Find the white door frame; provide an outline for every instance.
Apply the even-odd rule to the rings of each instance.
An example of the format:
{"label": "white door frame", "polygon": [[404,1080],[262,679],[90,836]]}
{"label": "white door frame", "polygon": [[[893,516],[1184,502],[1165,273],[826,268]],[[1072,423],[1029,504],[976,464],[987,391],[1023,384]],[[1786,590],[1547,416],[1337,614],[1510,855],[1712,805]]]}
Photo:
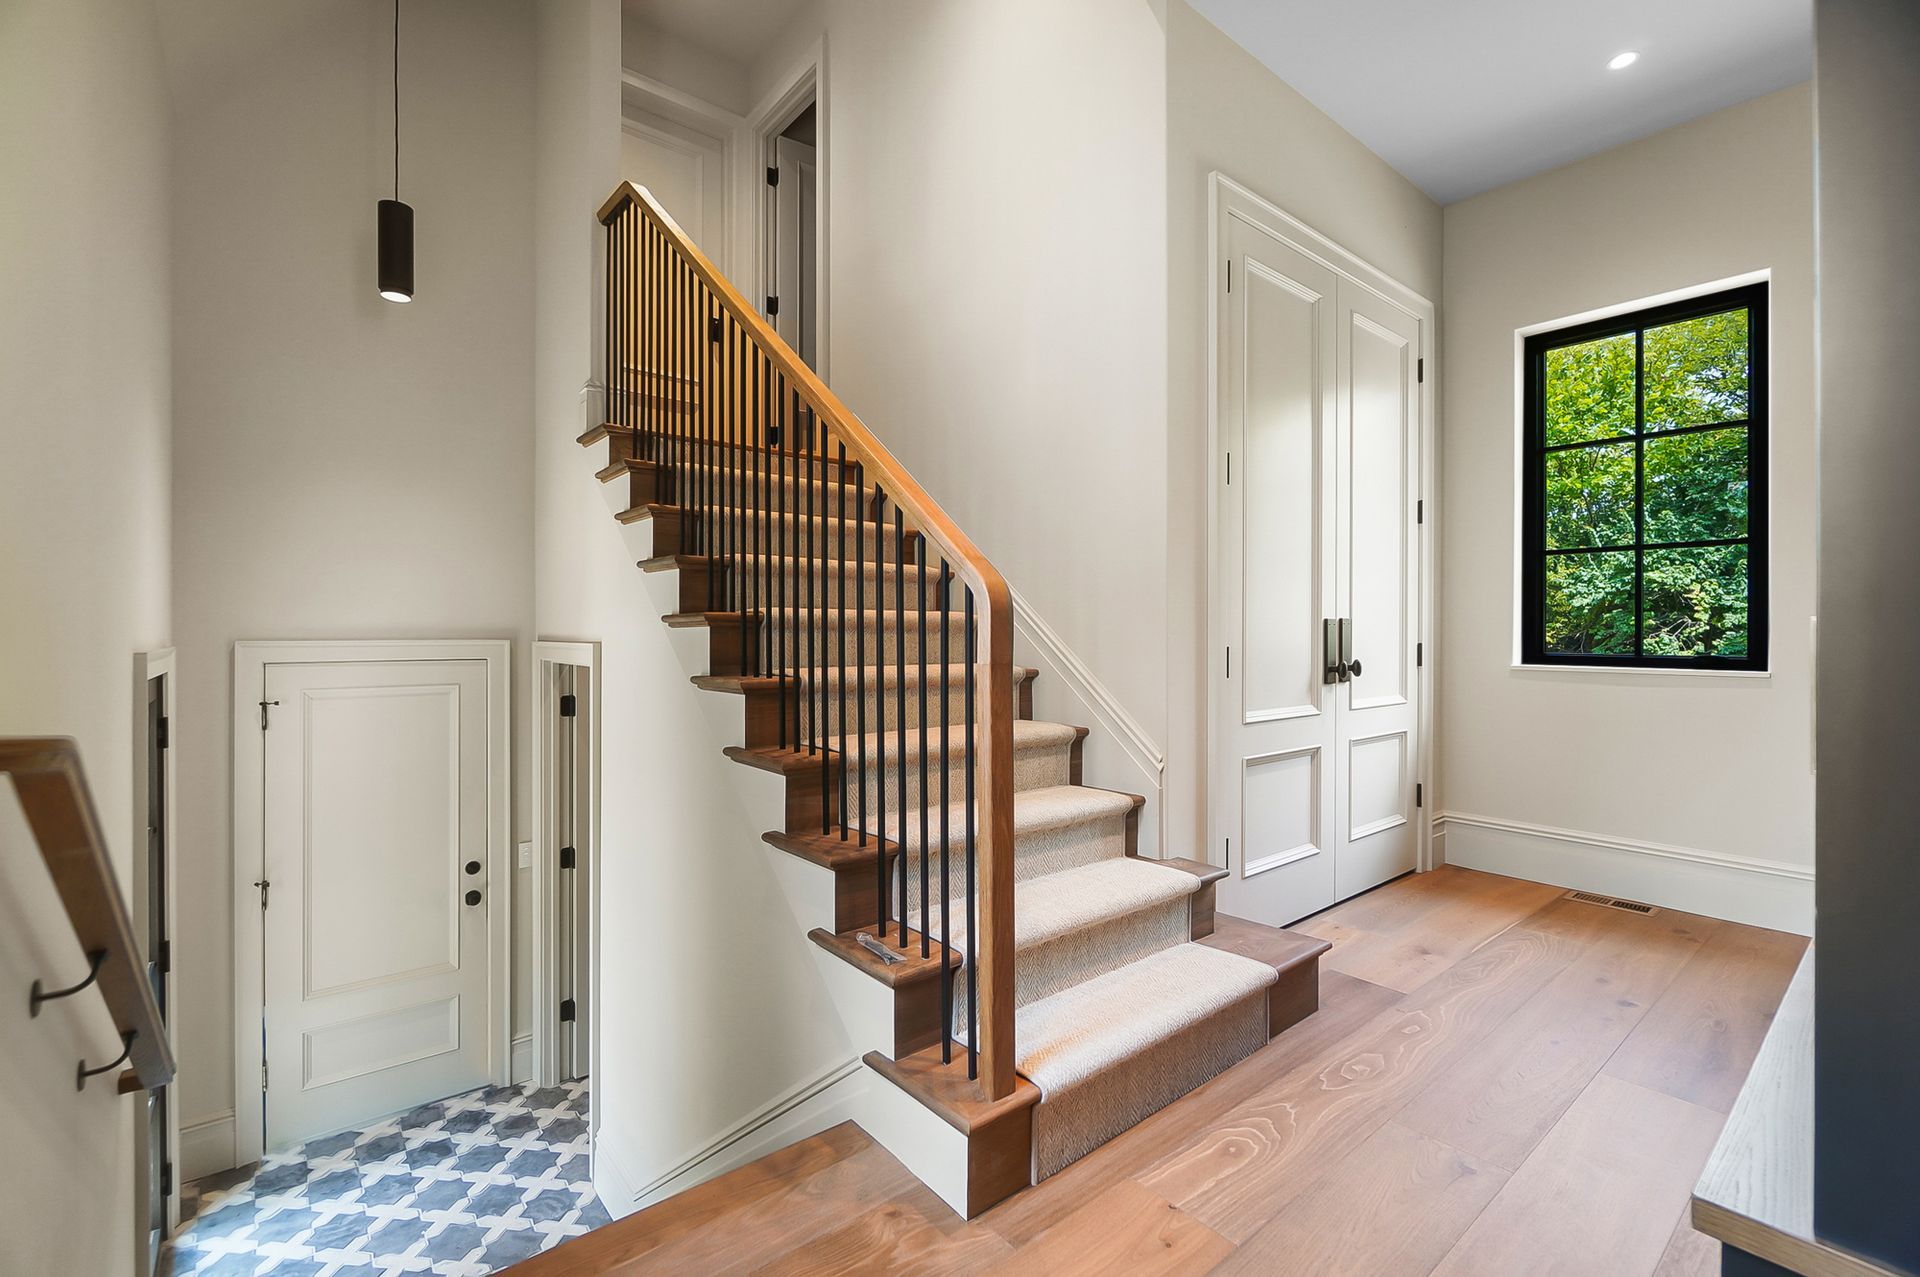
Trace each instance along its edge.
{"label": "white door frame", "polygon": [[[600,859],[598,855],[600,819],[600,713],[599,642],[540,641],[533,644],[533,738],[531,926],[532,978],[531,1026],[532,1076],[535,1086],[550,1087],[558,1083],[559,896],[552,889],[557,876],[558,848],[548,807],[554,788],[555,747],[552,726],[558,714],[554,677],[561,666],[573,667],[586,751],[575,759],[576,772],[585,780],[586,822],[575,831],[576,872],[586,872],[591,910],[587,923],[589,997],[599,998],[600,906]],[[597,1069],[600,1017],[595,1006],[588,1020],[588,1074]],[[590,1132],[597,1127],[597,1105],[590,1108]]]}
{"label": "white door frame", "polygon": [[[1229,219],[1241,218],[1417,318],[1421,329],[1419,356],[1427,373],[1418,384],[1421,419],[1419,433],[1421,455],[1418,499],[1424,503],[1420,544],[1416,575],[1415,640],[1423,645],[1424,660],[1416,671],[1419,763],[1414,777],[1425,799],[1415,814],[1417,870],[1433,869],[1432,814],[1441,808],[1433,784],[1433,726],[1437,664],[1434,638],[1435,416],[1437,377],[1435,308],[1433,302],[1347,250],[1216,169],[1209,177],[1207,349],[1207,694],[1205,698],[1207,777],[1221,775],[1218,742],[1224,669],[1224,623],[1219,611],[1221,594],[1219,528],[1222,474],[1220,368],[1222,334],[1220,324],[1227,284],[1224,252]],[[1205,796],[1208,864],[1224,865],[1223,832],[1219,827],[1217,797],[1210,782]]]}
{"label": "white door frame", "polygon": [[[148,813],[147,698],[149,684],[153,678],[162,678],[161,714],[168,724],[168,751],[176,757],[177,664],[175,650],[170,647],[135,653],[133,665],[134,710],[136,720],[133,767],[133,904],[137,922],[144,926],[150,885],[147,875]],[[164,768],[164,782],[162,843],[166,850],[165,927],[169,939],[177,933],[177,769],[170,757]],[[148,1131],[146,1120],[135,1120],[135,1186],[136,1272],[146,1274]],[[167,1105],[167,1140],[173,1166],[172,1182],[166,1200],[166,1223],[168,1236],[178,1226],[183,1160],[181,1155],[179,1091],[177,1078]],[[164,975],[167,1008],[166,1031],[170,1046],[178,1059],[178,1000],[172,961]]]}
{"label": "white door frame", "polygon": [[770,165],[774,140],[810,102],[816,112],[815,170],[815,272],[814,321],[816,374],[825,382],[829,372],[829,187],[831,136],[825,37],[813,43],[775,83],[774,87],[746,120],[753,145],[742,149],[750,152],[750,167],[742,175],[743,189],[752,191],[753,222],[752,279],[761,281],[760,294],[765,296],[770,262],[767,248],[772,229],[769,224],[764,171]]}
{"label": "white door frame", "polygon": [[232,898],[234,937],[234,1094],[235,1166],[258,1160],[264,1150],[264,1097],[258,1083],[264,1066],[260,1029],[264,1008],[264,939],[257,883],[264,863],[264,736],[259,727],[268,665],[483,660],[487,671],[488,1054],[489,1072],[496,1084],[506,1084],[510,1071],[510,937],[512,871],[509,850],[509,808],[511,789],[510,640],[336,640],[332,641],[239,641],[233,648],[232,742],[233,746]]}
{"label": "white door frame", "polygon": [[[742,175],[751,161],[746,152],[746,120],[732,111],[646,75],[622,69],[622,132],[635,132],[659,139],[663,135],[636,116],[649,113],[718,142],[722,198],[719,242],[698,245],[722,271],[737,281],[736,263],[753,259],[741,257],[747,222],[757,224],[757,215],[750,219],[740,217],[741,202],[746,198]],[[686,144],[676,137],[665,143],[678,148]]]}

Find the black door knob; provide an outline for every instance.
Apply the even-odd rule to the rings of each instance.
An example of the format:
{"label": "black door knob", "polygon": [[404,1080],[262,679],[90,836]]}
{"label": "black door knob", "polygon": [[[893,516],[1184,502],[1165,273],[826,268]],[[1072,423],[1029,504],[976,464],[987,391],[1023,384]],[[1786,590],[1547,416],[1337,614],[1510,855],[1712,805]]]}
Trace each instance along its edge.
{"label": "black door knob", "polygon": [[482,893],[477,890],[470,890],[465,893],[465,903],[470,906],[478,905],[482,898]]}
{"label": "black door knob", "polygon": [[1362,675],[1362,670],[1361,662],[1357,658],[1347,663],[1347,668],[1351,676],[1356,678]]}
{"label": "black door knob", "polygon": [[464,865],[465,873],[469,875],[476,875],[480,872],[482,867],[481,862],[474,860],[470,860]]}

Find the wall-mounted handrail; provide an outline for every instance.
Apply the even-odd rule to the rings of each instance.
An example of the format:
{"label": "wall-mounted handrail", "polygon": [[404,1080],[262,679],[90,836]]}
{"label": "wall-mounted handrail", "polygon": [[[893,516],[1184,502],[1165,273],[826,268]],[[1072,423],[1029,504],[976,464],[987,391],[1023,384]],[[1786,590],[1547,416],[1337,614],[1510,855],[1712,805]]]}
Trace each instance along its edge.
{"label": "wall-mounted handrail", "polygon": [[[743,611],[780,615],[785,629],[773,637],[779,668],[801,676],[815,736],[822,736],[833,633],[840,639],[839,687],[846,688],[846,533],[854,515],[855,591],[870,568],[877,586],[894,570],[896,703],[903,726],[890,744],[883,710],[876,714],[875,772],[867,770],[867,733],[858,730],[862,811],[869,777],[898,769],[898,821],[906,821],[910,741],[904,728],[906,525],[920,534],[918,623],[924,633],[927,580],[938,551],[941,607],[949,575],[963,587],[970,616],[966,696],[968,843],[977,839],[977,870],[967,873],[968,917],[961,929],[967,950],[968,1040],[986,1096],[1001,1099],[1014,1087],[1013,681],[1011,600],[1005,580],[956,524],[717,268],[647,191],[623,181],[597,212],[608,231],[608,417],[641,433],[649,421],[667,449],[683,507],[696,511],[715,562],[728,563],[733,601]],[[831,565],[816,532],[839,528],[839,618],[828,625]],[[879,782],[877,866],[886,874],[886,784]],[[787,571],[769,573],[763,564],[776,553],[805,563],[790,595]],[[925,813],[928,797],[924,767],[917,801]],[[770,476],[768,453],[789,469]],[[943,707],[952,688],[939,670]],[[840,723],[839,742],[849,747],[849,724]],[[908,942],[903,899],[899,943]],[[890,663],[881,633],[879,668]],[[894,536],[891,566],[881,543]],[[944,948],[952,933],[944,922],[938,939]],[[920,687],[928,681],[921,647]],[[923,853],[922,888],[931,871]],[[855,671],[867,669],[862,646]]]}
{"label": "wall-mounted handrail", "polygon": [[[23,811],[84,956],[98,974],[83,983],[97,986],[121,1038],[140,1089],[157,1089],[174,1079],[175,1064],[157,1003],[148,984],[128,908],[117,881],[74,740],[62,737],[0,737],[0,772],[11,776]],[[83,1060],[77,1072],[82,1083],[89,1070]]]}

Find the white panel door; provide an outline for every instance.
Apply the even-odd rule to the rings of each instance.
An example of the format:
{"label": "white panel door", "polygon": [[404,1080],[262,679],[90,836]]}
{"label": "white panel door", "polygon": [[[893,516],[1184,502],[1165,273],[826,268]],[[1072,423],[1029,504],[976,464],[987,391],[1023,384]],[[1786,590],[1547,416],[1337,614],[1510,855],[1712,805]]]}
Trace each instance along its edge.
{"label": "white panel door", "polygon": [[266,1137],[270,1149],[485,1084],[490,1078],[488,1005],[487,698],[486,662],[457,660],[268,665],[265,685],[272,716],[265,737],[264,817]]}
{"label": "white panel door", "polygon": [[1229,914],[1278,925],[1325,906],[1334,900],[1335,869],[1330,842],[1341,826],[1336,809],[1336,687],[1326,684],[1323,621],[1337,615],[1335,382],[1337,274],[1254,225],[1235,219],[1227,233],[1231,276],[1219,327],[1221,374],[1219,411],[1225,456],[1221,474],[1218,578],[1224,650],[1216,654],[1215,827],[1222,837],[1230,874],[1219,886],[1219,908]]}
{"label": "white panel door", "polygon": [[1339,490],[1339,617],[1345,618],[1345,647],[1340,657],[1351,667],[1338,687],[1334,897],[1343,899],[1416,868],[1415,778],[1418,678],[1416,663],[1419,455],[1417,362],[1420,346],[1418,320],[1352,280],[1342,279],[1338,288],[1337,353]]}
{"label": "white panel door", "polygon": [[648,189],[701,250],[723,271],[729,270],[731,255],[727,222],[725,145],[723,141],[675,121],[646,112],[630,111],[623,123],[622,166],[626,179]]}

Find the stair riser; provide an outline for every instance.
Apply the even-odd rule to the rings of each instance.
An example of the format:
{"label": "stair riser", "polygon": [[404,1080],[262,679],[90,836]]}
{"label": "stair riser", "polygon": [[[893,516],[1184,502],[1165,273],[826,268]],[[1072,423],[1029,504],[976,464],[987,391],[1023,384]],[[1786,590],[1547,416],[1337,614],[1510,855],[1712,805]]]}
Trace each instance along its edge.
{"label": "stair riser", "polygon": [[[1019,1008],[1187,941],[1189,921],[1188,901],[1183,897],[1128,914],[1105,918],[1091,927],[1035,945],[1019,947],[1015,960],[1015,1004]],[[967,967],[961,966],[955,980],[955,1033],[965,1033],[971,987]],[[965,892],[956,895],[949,907],[956,931],[955,945],[964,947]]]}
{"label": "stair riser", "polygon": [[[910,757],[902,786],[901,768],[896,760],[897,742],[888,739],[884,767],[871,743],[864,773],[857,752],[846,759],[849,770],[845,822],[851,827],[881,833],[883,820],[889,839],[897,834],[902,811],[917,829],[919,819],[920,769],[918,757]],[[1019,791],[1078,783],[1079,748],[1077,742],[1015,751],[1013,762],[1014,790]],[[927,773],[931,819],[937,819],[941,804],[941,777],[944,770],[949,804],[966,801],[967,763],[957,750],[949,760],[938,756],[930,760]],[[863,819],[861,801],[863,787],[865,794],[865,814]]]}
{"label": "stair riser", "polygon": [[[792,674],[784,694],[776,688],[751,688],[746,694],[747,746],[770,747],[811,740],[820,745],[837,739],[840,712],[844,702],[849,733],[858,725],[859,698],[832,696],[823,707],[819,698],[806,696],[803,678]],[[926,716],[930,735],[942,731],[941,694],[945,690],[948,727],[964,723],[965,681],[956,679],[950,685],[929,680]],[[897,696],[892,689],[868,688],[865,701],[869,730],[877,723],[892,733],[900,724]],[[918,685],[914,680],[915,664],[909,661],[906,723],[910,741],[917,744],[921,715]],[[1032,678],[1020,677],[1015,681],[1015,713],[1024,720],[1032,717]],[[820,718],[821,731],[812,730],[816,715]],[[795,725],[796,708],[801,717],[798,730]]]}
{"label": "stair riser", "polygon": [[[841,556],[837,525],[819,519],[803,520],[790,511],[783,518],[775,509],[764,512],[738,511],[713,516],[716,538],[724,536],[750,551],[756,546],[767,557],[838,560]],[[845,558],[850,561],[893,563],[899,557],[910,567],[918,562],[919,535],[908,530],[897,554],[891,523],[884,530],[850,521],[845,542]],[[697,527],[698,519],[689,518],[689,524]]]}
{"label": "stair riser", "polygon": [[1056,1173],[1258,1050],[1267,1040],[1264,998],[1256,995],[1225,1008],[1173,1038],[1149,1048],[1120,1067],[1109,1069],[1063,1094],[1048,1097],[1034,1109],[1033,1160],[1035,1182]]}
{"label": "stair riser", "polygon": [[[841,648],[844,633],[845,665],[882,665],[882,638],[886,664],[894,664],[897,656],[896,630],[903,636],[904,659],[916,668],[922,652],[917,612],[910,611],[904,629],[898,629],[893,611],[889,606],[883,618],[874,614],[862,619],[849,608],[846,628],[839,626],[837,608],[822,609],[810,625],[801,625],[799,618],[775,617],[772,622],[784,635],[785,662],[788,669],[810,668],[836,671],[842,663]],[[946,631],[945,663],[957,664],[965,662],[966,626],[959,607],[952,607]],[[925,651],[929,664],[941,664],[941,628],[937,611],[928,610]],[[860,659],[864,642],[865,662]]]}
{"label": "stair riser", "polygon": [[[1129,854],[1129,820],[1116,816],[1087,823],[1024,833],[1015,838],[1015,879],[1019,881]],[[950,901],[964,898],[965,885],[962,832],[955,813],[948,813],[948,870],[946,879]],[[917,808],[909,814],[915,846],[904,858],[909,916],[919,915],[921,868],[917,846],[919,814]],[[939,811],[929,811],[930,860],[928,866],[929,905],[936,910],[940,899]],[[897,873],[890,889],[897,910],[899,881]]]}

